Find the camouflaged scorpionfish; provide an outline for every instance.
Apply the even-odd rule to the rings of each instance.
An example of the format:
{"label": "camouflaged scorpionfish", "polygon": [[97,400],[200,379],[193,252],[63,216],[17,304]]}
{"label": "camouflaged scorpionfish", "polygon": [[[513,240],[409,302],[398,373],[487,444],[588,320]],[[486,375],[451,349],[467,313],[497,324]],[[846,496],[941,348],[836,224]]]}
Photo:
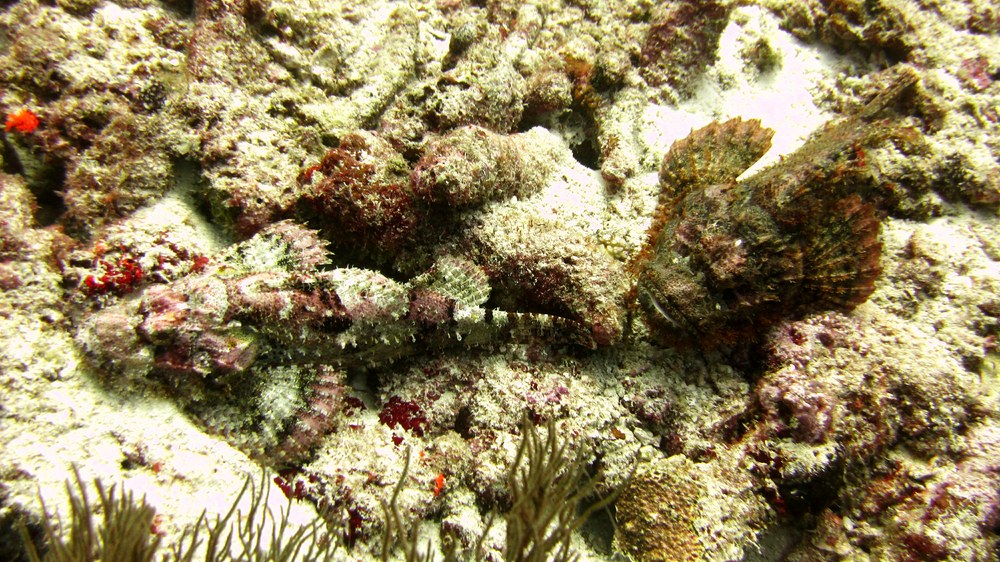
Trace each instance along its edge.
{"label": "camouflaged scorpionfish", "polygon": [[491,289],[485,272],[467,259],[441,256],[428,271],[403,284],[372,270],[350,267],[324,269],[330,259],[324,243],[315,232],[289,220],[272,224],[249,239],[228,248],[202,269],[170,283],[152,285],[133,297],[95,313],[82,322],[76,337],[93,363],[123,387],[148,378],[164,385],[190,413],[214,430],[234,440],[252,454],[279,465],[301,461],[335,421],[345,392],[345,370],[387,366],[400,358],[453,345],[476,346],[512,338],[549,338],[592,346],[587,329],[570,320],[546,315],[509,312],[484,308]]}
{"label": "camouflaged scorpionfish", "polygon": [[880,270],[879,221],[872,203],[881,187],[872,169],[865,162],[863,150],[889,138],[904,139],[907,131],[890,127],[875,117],[917,81],[915,73],[903,70],[893,86],[870,103],[858,114],[822,130],[791,156],[739,183],[736,178],[769,150],[772,131],[761,126],[759,120],[733,120],[708,125],[673,145],[665,156],[660,173],[661,195],[646,246],[631,266],[637,279],[636,296],[654,333],[667,343],[693,340],[706,347],[748,339],[780,319],[817,310],[853,308],[870,297]]}

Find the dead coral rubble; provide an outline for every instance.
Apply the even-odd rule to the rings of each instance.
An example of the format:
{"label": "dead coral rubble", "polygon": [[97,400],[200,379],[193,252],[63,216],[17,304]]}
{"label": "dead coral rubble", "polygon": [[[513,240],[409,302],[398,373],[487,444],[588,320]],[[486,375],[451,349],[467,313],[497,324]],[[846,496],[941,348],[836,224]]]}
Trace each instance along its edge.
{"label": "dead coral rubble", "polygon": [[[937,559],[984,560],[995,547],[995,529],[1000,502],[997,485],[997,421],[985,397],[975,392],[976,377],[939,349],[942,343],[912,331],[902,332],[881,320],[867,323],[833,313],[783,325],[772,331],[769,356],[774,366],[756,385],[761,419],[744,441],[753,472],[777,485],[788,498],[818,497],[832,492],[825,480],[831,472],[847,475],[832,491],[835,498],[816,519],[815,539],[801,541],[789,560],[825,559],[832,548],[842,556],[862,551],[890,559]],[[810,508],[787,501],[783,506],[794,511]]]}
{"label": "dead coral rubble", "polygon": [[780,0],[773,3],[784,19],[783,26],[801,39],[818,39],[840,50],[856,50],[886,57],[893,61],[907,61],[916,47],[914,39],[909,32],[913,25],[907,12],[899,4],[884,1],[866,2],[842,2],[834,0],[811,0],[807,2],[790,2]]}

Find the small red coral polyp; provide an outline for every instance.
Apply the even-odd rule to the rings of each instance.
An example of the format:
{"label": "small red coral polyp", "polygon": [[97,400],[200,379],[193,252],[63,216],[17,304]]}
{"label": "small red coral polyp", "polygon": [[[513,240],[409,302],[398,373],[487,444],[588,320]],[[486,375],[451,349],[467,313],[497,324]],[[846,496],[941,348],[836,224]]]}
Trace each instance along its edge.
{"label": "small red coral polyp", "polygon": [[301,500],[305,494],[305,485],[303,481],[299,480],[291,480],[291,475],[287,474],[284,476],[274,476],[273,481],[288,499]]}
{"label": "small red coral polyp", "polygon": [[13,130],[26,134],[31,133],[37,128],[40,123],[39,118],[29,109],[22,108],[18,111],[7,115],[5,126],[5,130],[9,132]]}
{"label": "small red coral polyp", "polygon": [[428,422],[421,409],[416,403],[404,401],[397,396],[392,396],[384,406],[379,415],[380,422],[391,428],[398,426],[404,429],[412,431],[416,436],[423,436],[425,427],[427,426]]}
{"label": "small red coral polyp", "polygon": [[360,411],[364,410],[365,408],[364,402],[358,398],[353,396],[346,396],[343,400],[343,412],[346,416],[350,417]]}
{"label": "small red coral polyp", "polygon": [[83,290],[88,296],[108,294],[112,292],[120,295],[132,291],[145,275],[137,260],[122,257],[114,265],[102,259],[99,263],[105,272],[101,276],[87,275],[83,280]]}
{"label": "small red coral polyp", "polygon": [[210,261],[210,259],[206,256],[202,256],[195,256],[192,260],[191,272],[196,273],[202,273]]}

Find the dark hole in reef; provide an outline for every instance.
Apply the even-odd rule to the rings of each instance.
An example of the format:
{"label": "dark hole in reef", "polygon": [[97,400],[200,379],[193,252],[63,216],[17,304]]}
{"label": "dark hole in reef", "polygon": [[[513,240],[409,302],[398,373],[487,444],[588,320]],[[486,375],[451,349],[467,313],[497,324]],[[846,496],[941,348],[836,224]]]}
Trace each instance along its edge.
{"label": "dark hole in reef", "polygon": [[327,151],[334,148],[338,147],[341,139],[339,135],[328,133],[324,133],[320,135],[319,141],[323,148],[325,148]]}
{"label": "dark hole in reef", "polygon": [[110,121],[111,117],[106,115],[101,115],[94,113],[83,113],[79,121],[84,125],[85,125],[95,133],[102,131]]}
{"label": "dark hole in reef", "polygon": [[679,433],[674,430],[671,430],[660,436],[660,440],[657,447],[668,456],[682,453],[684,449],[684,443]]}
{"label": "dark hole in reef", "polygon": [[886,46],[885,49],[886,56],[892,66],[893,65],[907,61],[911,58],[912,48],[906,44],[904,39],[902,37],[889,41]]}
{"label": "dark hole in reef", "polygon": [[172,160],[172,166],[173,192],[182,197],[198,216],[214,227],[214,233],[228,244],[235,242],[234,233],[235,212],[230,208],[225,195],[213,190],[204,175],[201,163],[189,158],[177,158]]}
{"label": "dark hole in reef", "polygon": [[163,0],[162,5],[168,11],[184,19],[193,19],[195,10],[194,6],[195,4],[194,0]]}
{"label": "dark hole in reef", "polygon": [[[614,505],[596,511],[585,521],[580,530],[587,542],[591,546],[600,554],[609,555],[613,554],[613,539],[615,530],[614,515]],[[594,497],[594,501],[582,502],[578,509],[578,513],[582,512],[599,499]]]}
{"label": "dark hole in reef", "polygon": [[752,342],[748,341],[741,350],[742,354],[742,362],[734,361],[729,361],[730,366],[741,369],[746,379],[750,384],[754,384],[769,372],[775,368],[775,360],[772,349],[770,351],[765,338],[765,342]]}
{"label": "dark hole in reef", "polygon": [[358,391],[365,391],[369,396],[376,397],[373,402],[377,410],[382,408],[382,404],[377,398],[381,385],[378,373],[374,370],[368,370],[359,374],[356,379],[352,380],[352,388]]}
{"label": "dark hole in reef", "polygon": [[250,27],[252,27],[261,38],[276,37],[280,37],[282,32],[271,22],[265,9],[256,3],[249,3],[244,15]]}
{"label": "dark hole in reef", "polygon": [[4,509],[6,502],[0,497],[0,539],[0,560],[15,562],[28,562],[26,550],[19,531],[19,522],[23,522],[27,531],[29,538],[37,550],[41,550],[40,548],[43,543],[44,532],[40,524],[16,504],[10,504],[10,510]]}
{"label": "dark hole in reef", "polygon": [[[783,484],[778,486],[778,497],[782,503],[787,516],[792,519],[798,519],[808,515],[815,515],[820,513],[826,508],[831,508],[834,512],[838,512],[840,508],[837,498],[839,490],[838,482],[842,481],[838,478],[825,478],[821,477],[802,484]],[[829,474],[834,474],[840,467],[833,467]]]}
{"label": "dark hole in reef", "polygon": [[729,417],[719,424],[717,429],[719,438],[726,444],[732,445],[742,440],[752,427],[759,417],[759,408],[756,404],[744,411]]}
{"label": "dark hole in reef", "polygon": [[592,139],[588,139],[587,141],[570,147],[575,160],[588,168],[596,170],[600,168],[600,155],[595,143]]}
{"label": "dark hole in reef", "polygon": [[297,106],[295,101],[286,99],[276,103],[272,103],[267,110],[268,115],[276,117],[288,115],[289,116],[293,116],[297,114]]}
{"label": "dark hole in reef", "polygon": [[27,167],[22,163],[18,154],[9,143],[3,142],[4,172],[10,174],[23,175],[28,186],[35,197],[37,205],[35,220],[38,225],[43,227],[55,224],[66,211],[66,206],[60,191],[65,181],[66,171],[62,162],[54,160],[46,161],[40,157],[39,161],[42,165]]}
{"label": "dark hole in reef", "polygon": [[467,440],[474,437],[474,433],[472,432],[473,422],[471,410],[467,407],[462,407],[458,412],[455,420],[454,429],[462,438]]}
{"label": "dark hole in reef", "polygon": [[213,215],[211,202],[206,198],[202,197],[196,199],[195,210],[200,216],[208,218],[210,221],[214,218]]}
{"label": "dark hole in reef", "polygon": [[593,123],[583,112],[575,110],[556,109],[551,111],[536,112],[527,107],[517,126],[517,132],[522,133],[534,127],[542,126],[565,139],[576,161],[593,170],[600,168],[601,157],[593,133]]}
{"label": "dark hole in reef", "polygon": [[539,112],[527,107],[516,129],[517,132],[525,132],[536,126],[541,126],[562,137],[571,150],[575,160],[587,167],[595,170],[600,168],[600,151],[595,138],[595,127],[591,118],[583,111],[579,109],[557,109]]}
{"label": "dark hole in reef", "polygon": [[24,173],[24,170],[16,151],[5,139],[2,144],[3,166],[3,170],[5,173],[15,175]]}
{"label": "dark hole in reef", "polygon": [[515,128],[515,132],[522,133],[527,131],[536,126],[545,126],[553,121],[557,121],[557,118],[553,119],[553,112],[549,111],[535,112],[530,106],[525,108],[520,121]]}
{"label": "dark hole in reef", "polygon": [[786,401],[782,401],[777,404],[778,408],[778,415],[784,425],[784,427],[778,431],[777,436],[781,438],[790,437],[794,434],[793,427],[797,423],[795,413]]}
{"label": "dark hole in reef", "polygon": [[36,73],[37,78],[34,86],[30,86],[31,91],[37,95],[40,105],[55,102],[61,98],[65,89],[72,81],[62,72],[52,64],[46,64],[46,67]]}
{"label": "dark hole in reef", "polygon": [[352,321],[345,316],[332,316],[334,317],[327,318],[321,321],[319,326],[321,330],[333,333],[344,331],[352,325]]}
{"label": "dark hole in reef", "polygon": [[607,71],[604,66],[599,65],[595,67],[594,77],[591,80],[591,86],[595,91],[610,97],[616,92],[620,90],[625,86],[621,76],[614,76]]}
{"label": "dark hole in reef", "polygon": [[172,161],[172,171],[174,188],[186,195],[190,195],[201,187],[204,182],[202,168],[199,162],[195,160],[186,158],[179,158]]}
{"label": "dark hole in reef", "polygon": [[[41,227],[49,226],[56,223],[60,219],[67,209],[64,201],[60,193],[54,189],[50,189],[35,195],[38,206],[35,216],[36,221]],[[61,181],[56,185],[62,185]]]}

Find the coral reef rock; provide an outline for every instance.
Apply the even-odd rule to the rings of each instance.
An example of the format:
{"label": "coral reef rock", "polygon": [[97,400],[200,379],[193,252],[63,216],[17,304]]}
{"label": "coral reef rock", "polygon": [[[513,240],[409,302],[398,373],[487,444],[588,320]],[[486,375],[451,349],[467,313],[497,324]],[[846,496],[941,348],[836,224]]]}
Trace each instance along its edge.
{"label": "coral reef rock", "polygon": [[641,562],[662,562],[741,559],[741,545],[756,533],[754,528],[768,512],[767,505],[753,495],[752,479],[736,470],[727,470],[716,464],[695,463],[680,454],[669,458],[653,460],[640,467],[619,498],[616,511],[618,524],[614,540],[619,548]]}
{"label": "coral reef rock", "polygon": [[640,61],[645,71],[644,76],[652,86],[667,84],[677,90],[684,92],[690,87],[692,77],[705,69],[718,46],[720,35],[727,22],[731,7],[728,2],[720,2],[713,0],[683,0],[661,4],[651,12],[652,22],[642,46]]}
{"label": "coral reef rock", "polygon": [[[1000,505],[1000,5],[997,0],[539,0],[6,0],[0,8],[0,308],[0,561],[26,559],[13,527],[23,520],[37,541],[44,521],[73,520],[64,484],[74,464],[85,482],[99,480],[156,508],[155,541],[176,553],[204,508],[210,522],[249,477],[268,486],[270,509],[290,514],[288,535],[321,512],[332,534],[351,544],[346,560],[501,560],[518,558],[518,526],[504,523],[516,500],[510,478],[526,418],[547,425],[601,483],[579,489],[586,506],[617,497],[617,530],[602,508],[577,529],[570,509],[551,520],[573,537],[534,533],[577,560],[832,561],[998,560]],[[560,508],[550,490],[574,484],[564,471],[539,497]],[[550,550],[530,559],[561,559]]]}
{"label": "coral reef rock", "polygon": [[413,183],[418,194],[426,199],[462,208],[513,196],[524,197],[538,191],[543,185],[560,153],[556,145],[548,141],[548,135],[541,128],[515,135],[499,135],[481,127],[469,126],[457,129],[431,143],[413,172]]}

